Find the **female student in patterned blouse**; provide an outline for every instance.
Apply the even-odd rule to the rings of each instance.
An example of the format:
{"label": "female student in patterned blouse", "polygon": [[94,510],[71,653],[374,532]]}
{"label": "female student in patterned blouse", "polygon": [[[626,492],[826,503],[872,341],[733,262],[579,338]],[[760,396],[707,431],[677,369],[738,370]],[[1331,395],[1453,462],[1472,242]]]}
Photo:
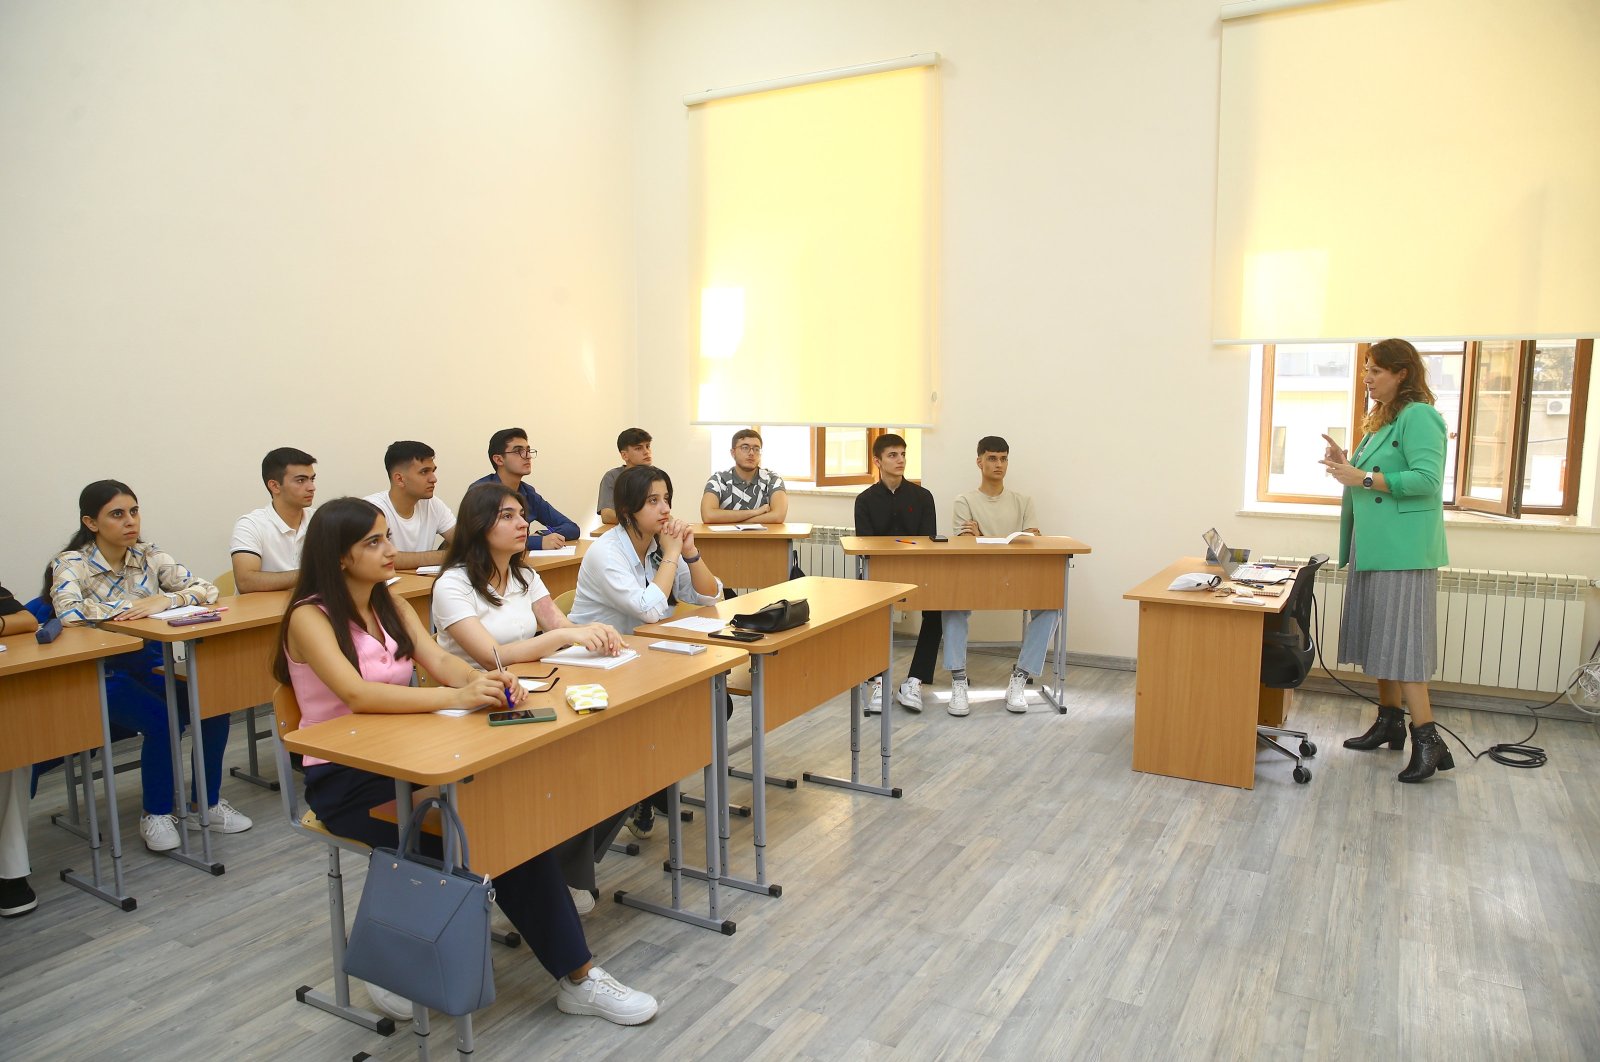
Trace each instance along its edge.
{"label": "female student in patterned blouse", "polygon": [[[140,502],[130,487],[116,480],[100,480],[85,486],[79,497],[80,523],[68,544],[47,569],[42,592],[63,624],[93,623],[113,618],[142,619],[175,606],[214,603],[219,590],[141,536]],[[180,846],[173,801],[173,770],[164,686],[154,670],[162,664],[160,646],[147,642],[144,650],[107,659],[108,685],[117,680],[120,696],[107,696],[112,722],[145,735],[141,753],[143,812],[140,822],[141,837],[151,851],[168,851]],[[248,830],[254,823],[220,796],[223,757],[229,733],[229,716],[221,715],[201,722],[201,739],[207,770],[207,798],[212,826],[230,834]],[[180,714],[180,732],[187,724],[187,716]]]}

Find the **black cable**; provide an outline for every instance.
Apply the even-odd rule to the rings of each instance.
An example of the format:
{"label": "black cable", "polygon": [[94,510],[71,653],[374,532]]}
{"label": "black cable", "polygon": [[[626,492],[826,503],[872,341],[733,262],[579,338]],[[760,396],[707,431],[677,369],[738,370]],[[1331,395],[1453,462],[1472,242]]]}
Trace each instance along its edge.
{"label": "black cable", "polygon": [[[1537,713],[1553,705],[1563,697],[1578,682],[1579,673],[1575,672],[1571,681],[1551,699],[1539,705],[1528,707],[1535,725],[1529,735],[1520,742],[1496,744],[1487,748],[1482,753],[1473,751],[1466,742],[1441,722],[1435,721],[1435,725],[1450,735],[1474,761],[1486,756],[1496,763],[1515,768],[1533,769],[1545,766],[1550,761],[1546,749],[1528,744],[1537,733],[1540,721]],[[1321,654],[1320,639],[1313,639],[1318,662],[1328,677],[1351,694],[1379,707],[1384,707],[1379,702],[1344,683],[1327,666]],[[1320,629],[1317,597],[1312,594],[1312,629]],[[1600,652],[1600,641],[1597,642],[1588,659],[1592,662]]]}

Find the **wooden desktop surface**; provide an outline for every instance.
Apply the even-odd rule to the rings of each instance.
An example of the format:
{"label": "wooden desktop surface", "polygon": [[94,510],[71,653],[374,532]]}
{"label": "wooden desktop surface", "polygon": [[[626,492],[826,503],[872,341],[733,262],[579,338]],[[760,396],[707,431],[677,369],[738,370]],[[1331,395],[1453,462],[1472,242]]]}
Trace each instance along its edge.
{"label": "wooden desktop surface", "polygon": [[0,638],[7,650],[0,654],[0,763],[2,771],[98,747],[103,740],[97,659],[139,650],[140,640],[88,626],[66,627],[52,644],[40,645],[31,633]]}
{"label": "wooden desktop surface", "polygon": [[[1167,588],[1178,576],[1190,573],[1203,573],[1222,577],[1222,568],[1207,563],[1202,557],[1183,557],[1123,594],[1125,600],[1243,611],[1274,613],[1281,612],[1287,603],[1292,579],[1274,588],[1283,591],[1279,597],[1261,597],[1262,604],[1240,603],[1234,600],[1235,595],[1221,596],[1210,590],[1196,591],[1175,591]],[[1256,592],[1251,588],[1224,579],[1222,585],[1232,587],[1237,592]]]}
{"label": "wooden desktop surface", "polygon": [[[712,758],[710,678],[745,662],[743,650],[717,646],[690,657],[647,649],[648,638],[626,638],[641,657],[610,671],[564,666],[557,671],[562,680],[552,691],[528,695],[526,706],[555,708],[556,722],[488,727],[488,708],[461,718],[433,714],[351,715],[298,730],[284,739],[291,750],[423,785],[460,782],[456,799],[469,834],[473,870],[497,875],[709,764]],[[603,712],[580,716],[566,706],[564,696],[568,685],[593,682],[606,687],[611,706]],[[535,663],[510,666],[519,675],[545,675],[551,666]]]}
{"label": "wooden desktop surface", "polygon": [[1063,607],[1065,567],[1071,557],[1092,552],[1089,545],[1067,536],[1023,536],[1006,545],[979,544],[974,536],[955,536],[942,543],[920,536],[844,536],[839,540],[846,555],[870,557],[869,578],[913,583],[919,588],[908,598],[908,608],[934,610],[964,610],[1059,609]]}
{"label": "wooden desktop surface", "polygon": [[[713,531],[710,524],[693,524],[694,543],[712,572],[728,587],[767,587],[788,580],[791,572],[790,556],[794,540],[810,536],[812,524],[806,523],[768,523],[759,531]],[[731,524],[718,525],[731,528]]]}
{"label": "wooden desktop surface", "polygon": [[915,589],[914,584],[853,580],[808,576],[751,592],[686,614],[730,621],[734,615],[751,612],[776,600],[805,598],[810,606],[811,622],[791,630],[764,635],[758,642],[731,643],[697,632],[660,623],[638,627],[634,635],[650,639],[661,638],[711,646],[737,644],[751,654],[769,658],[765,663],[765,730],[773,730],[844,690],[881,672],[888,663],[890,633],[885,612]]}

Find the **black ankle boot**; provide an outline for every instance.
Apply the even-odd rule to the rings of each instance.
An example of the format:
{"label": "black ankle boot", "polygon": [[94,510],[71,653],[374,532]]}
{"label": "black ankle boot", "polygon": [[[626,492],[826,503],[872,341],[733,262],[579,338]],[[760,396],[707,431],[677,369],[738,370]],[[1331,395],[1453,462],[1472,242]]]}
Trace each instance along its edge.
{"label": "black ankle boot", "polygon": [[1402,709],[1397,707],[1386,707],[1380,706],[1376,720],[1368,730],[1360,736],[1347,739],[1343,742],[1344,747],[1359,750],[1370,750],[1375,749],[1386,743],[1394,750],[1404,749],[1406,734],[1406,726]]}
{"label": "black ankle boot", "polygon": [[1412,753],[1409,765],[1397,776],[1400,782],[1409,783],[1420,782],[1432,776],[1437,771],[1451,770],[1454,766],[1452,755],[1437,731],[1434,723],[1430,722],[1419,726],[1411,726],[1411,734],[1413,742]]}

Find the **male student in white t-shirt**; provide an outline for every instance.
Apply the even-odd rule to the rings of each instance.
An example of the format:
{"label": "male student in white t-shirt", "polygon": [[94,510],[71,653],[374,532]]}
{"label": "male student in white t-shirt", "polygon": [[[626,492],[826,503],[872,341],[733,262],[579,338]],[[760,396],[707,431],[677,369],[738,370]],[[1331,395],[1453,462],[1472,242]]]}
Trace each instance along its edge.
{"label": "male student in white t-shirt", "polygon": [[[977,466],[982,477],[978,489],[958,495],[953,506],[955,535],[1002,537],[1022,530],[1035,535],[1041,534],[1031,497],[1005,488],[1009,462],[1009,444],[999,436],[986,436],[977,443]],[[1044,658],[1060,617],[1060,610],[1032,611],[1017,662],[1012,669],[1005,697],[1006,709],[1014,713],[1026,713],[1026,688],[1030,677],[1043,672]],[[951,715],[964,716],[970,712],[968,681],[965,668],[970,611],[946,610],[942,613],[945,664],[953,679],[948,711]]]}
{"label": "male student in white t-shirt", "polygon": [[237,590],[241,594],[294,588],[297,580],[301,548],[313,508],[315,489],[315,457],[291,446],[271,450],[262,460],[261,474],[270,496],[270,505],[245,514],[235,524],[230,544],[231,562]]}
{"label": "male student in white t-shirt", "polygon": [[387,447],[384,459],[389,479],[388,490],[366,497],[385,513],[393,543],[396,548],[395,567],[399,570],[414,570],[422,566],[441,564],[444,557],[443,545],[448,547],[454,534],[456,516],[444,502],[434,497],[437,480],[436,452],[423,442],[402,439]]}

